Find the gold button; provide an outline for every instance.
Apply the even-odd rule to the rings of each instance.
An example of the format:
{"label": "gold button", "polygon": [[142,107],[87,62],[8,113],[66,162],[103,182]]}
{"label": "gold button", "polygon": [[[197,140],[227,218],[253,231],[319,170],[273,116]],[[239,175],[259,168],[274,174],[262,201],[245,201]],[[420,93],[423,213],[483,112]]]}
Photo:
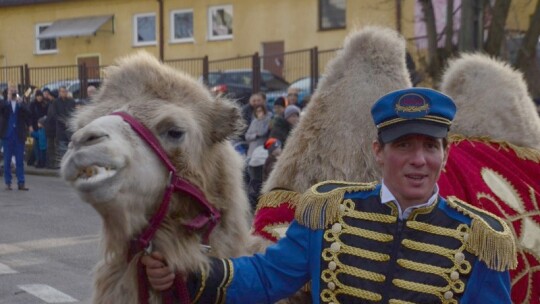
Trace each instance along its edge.
{"label": "gold button", "polygon": [[335,223],[332,227],[332,231],[335,233],[337,233],[341,232],[342,228],[341,224],[339,223]]}
{"label": "gold button", "polygon": [[468,240],[469,236],[469,234],[468,233],[464,233],[463,236],[463,240],[466,241]]}
{"label": "gold button", "polygon": [[343,212],[345,211],[346,207],[344,205],[340,205],[339,208],[340,211]]}
{"label": "gold button", "polygon": [[451,291],[446,291],[444,294],[444,298],[448,300],[452,298],[453,296],[453,292]]}
{"label": "gold button", "polygon": [[331,250],[334,252],[338,252],[341,248],[341,247],[340,243],[336,242],[335,242],[331,244]]}
{"label": "gold button", "polygon": [[455,254],[455,258],[458,263],[461,263],[463,261],[465,257],[463,253],[462,252],[458,252]]}
{"label": "gold button", "polygon": [[333,271],[334,270],[337,268],[337,264],[333,261],[331,261],[330,263],[329,261],[328,268]]}
{"label": "gold button", "polygon": [[457,271],[453,271],[450,275],[450,278],[454,281],[458,279],[459,279],[459,273]]}
{"label": "gold button", "polygon": [[335,290],[335,283],[331,282],[328,283],[328,288],[331,290]]}

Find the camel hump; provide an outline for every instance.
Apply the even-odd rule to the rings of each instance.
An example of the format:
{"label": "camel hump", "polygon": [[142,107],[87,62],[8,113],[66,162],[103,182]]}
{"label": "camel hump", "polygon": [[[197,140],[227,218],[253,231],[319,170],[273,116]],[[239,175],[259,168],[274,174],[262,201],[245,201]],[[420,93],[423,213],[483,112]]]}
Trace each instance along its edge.
{"label": "camel hump", "polygon": [[448,196],[447,201],[449,206],[472,219],[470,231],[466,241],[466,249],[474,254],[490,268],[499,271],[503,271],[517,267],[516,245],[512,232],[507,224],[502,219],[487,211],[483,210],[453,196]]}
{"label": "camel hump", "polygon": [[295,218],[299,223],[312,229],[324,229],[330,224],[338,220],[340,214],[339,207],[345,195],[349,193],[367,191],[373,191],[377,185],[377,182],[365,183],[357,183],[341,181],[326,181],[314,185],[300,197],[295,213]]}

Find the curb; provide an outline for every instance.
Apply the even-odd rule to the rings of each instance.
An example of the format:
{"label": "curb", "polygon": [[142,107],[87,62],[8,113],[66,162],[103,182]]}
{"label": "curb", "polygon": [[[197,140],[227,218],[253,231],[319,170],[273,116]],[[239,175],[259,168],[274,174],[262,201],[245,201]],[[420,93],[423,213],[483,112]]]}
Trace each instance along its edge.
{"label": "curb", "polygon": [[[60,170],[56,169],[36,168],[32,166],[28,167],[25,163],[24,168],[24,174],[29,175],[47,176],[60,177]],[[0,176],[3,176],[3,171],[4,169],[3,164],[0,164],[0,170],[1,168]],[[15,170],[16,169],[12,168],[12,174],[15,174]]]}

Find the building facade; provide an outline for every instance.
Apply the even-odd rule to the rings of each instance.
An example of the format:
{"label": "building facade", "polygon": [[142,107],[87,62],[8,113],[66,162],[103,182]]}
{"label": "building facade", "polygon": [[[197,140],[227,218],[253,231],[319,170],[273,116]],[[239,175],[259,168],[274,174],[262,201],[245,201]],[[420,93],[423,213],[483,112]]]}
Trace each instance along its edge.
{"label": "building facade", "polygon": [[[367,25],[381,25],[397,29],[409,40],[408,49],[418,48],[418,36],[422,34],[418,26],[418,3],[414,0],[381,1],[375,0],[178,0],[0,0],[0,67],[27,65],[33,67],[44,67],[81,64],[94,65],[110,65],[119,57],[143,49],[163,60],[169,60],[207,56],[212,59],[228,58],[252,54],[258,51],[260,55],[279,53],[315,47],[320,50],[340,48],[348,32],[355,28]],[[525,30],[528,26],[528,17],[534,9],[535,1],[512,1],[512,8],[507,20],[507,29]],[[435,10],[445,10],[446,1],[433,0]],[[460,1],[454,1],[456,8]]]}

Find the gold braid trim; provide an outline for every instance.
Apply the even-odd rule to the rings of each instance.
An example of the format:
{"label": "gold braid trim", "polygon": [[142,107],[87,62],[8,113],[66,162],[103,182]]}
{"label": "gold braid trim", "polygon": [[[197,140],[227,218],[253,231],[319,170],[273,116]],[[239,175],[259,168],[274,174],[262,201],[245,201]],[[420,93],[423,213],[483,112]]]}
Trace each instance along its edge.
{"label": "gold braid trim", "polygon": [[388,303],[391,304],[418,304],[416,303],[410,302],[396,299],[390,299]]}
{"label": "gold braid trim", "polygon": [[328,302],[339,303],[337,296],[341,294],[352,296],[354,297],[371,301],[381,301],[382,297],[381,295],[370,291],[359,288],[350,287],[345,285],[340,286],[339,284],[335,284],[338,288],[335,289],[337,290],[323,289],[321,293],[321,298],[323,302],[328,303]]}
{"label": "gold braid trim", "polygon": [[423,293],[431,294],[438,297],[441,301],[441,303],[447,303],[458,304],[457,300],[452,298],[450,299],[445,299],[443,295],[445,292],[450,290],[449,286],[441,287],[433,286],[420,283],[413,282],[400,279],[393,279],[392,282],[394,285],[403,289],[422,292]]}
{"label": "gold braid trim", "polygon": [[259,197],[257,205],[256,212],[263,208],[275,208],[282,204],[282,203],[287,202],[293,207],[297,205],[301,196],[301,194],[297,192],[289,190],[280,189],[276,189],[264,194]]}
{"label": "gold braid trim", "polygon": [[193,303],[197,303],[202,295],[206,287],[206,284],[207,274],[205,270],[201,268],[201,284],[197,293],[193,301]]}
{"label": "gold braid trim", "polygon": [[234,268],[231,260],[229,259],[222,259],[221,262],[223,263],[224,271],[223,278],[217,289],[216,302],[217,303],[225,303],[227,289],[231,283],[234,275]]}
{"label": "gold braid trim", "polygon": [[508,142],[503,140],[499,140],[493,139],[487,136],[473,136],[469,137],[461,134],[451,134],[449,138],[451,143],[459,144],[463,140],[484,142],[490,144],[496,144],[502,149],[506,151],[513,150],[520,159],[533,161],[540,164],[540,151],[532,148],[526,147],[522,147]]}
{"label": "gold braid trim", "polygon": [[[517,266],[516,244],[512,233],[506,222],[494,215],[486,211],[469,204],[453,196],[448,196],[447,201],[449,206],[466,215],[472,218],[470,235],[466,243],[467,250],[478,256],[479,260],[484,261],[489,268],[499,271],[504,271],[508,269],[515,269]],[[504,228],[502,232],[497,231],[478,214],[481,214],[491,217],[499,223]]]}
{"label": "gold braid trim", "polygon": [[[301,196],[295,212],[295,219],[301,224],[312,229],[323,229],[338,220],[340,215],[339,208],[341,202],[346,193],[362,191],[370,191],[374,189],[377,184],[376,182],[370,183],[352,183],[337,181],[326,181],[313,186]],[[335,188],[326,192],[318,192],[319,187],[333,184],[337,185]]]}

